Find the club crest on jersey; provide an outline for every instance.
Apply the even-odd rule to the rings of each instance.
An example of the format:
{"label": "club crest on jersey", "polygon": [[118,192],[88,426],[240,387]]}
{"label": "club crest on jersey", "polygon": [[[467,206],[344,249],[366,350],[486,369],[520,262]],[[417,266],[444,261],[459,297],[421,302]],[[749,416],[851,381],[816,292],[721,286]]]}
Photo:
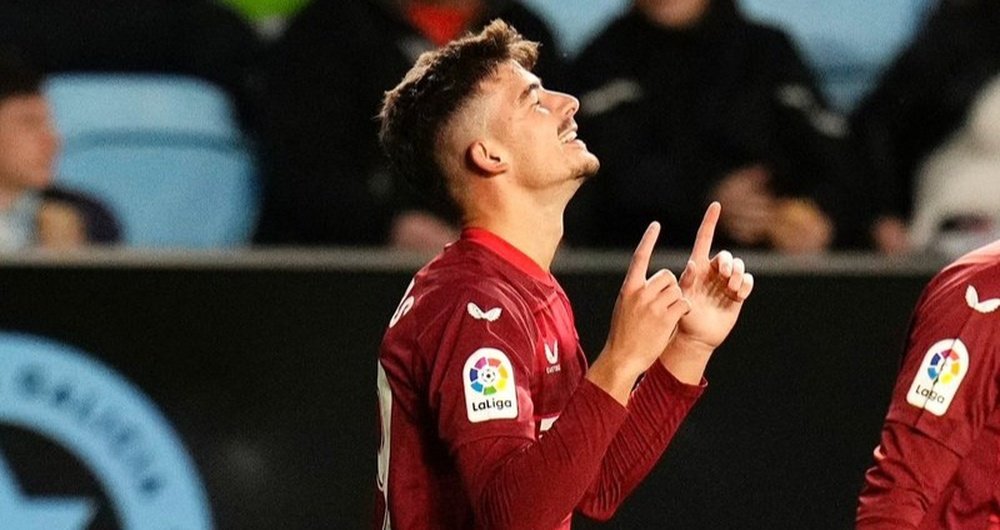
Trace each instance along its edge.
{"label": "club crest on jersey", "polygon": [[469,302],[467,306],[468,313],[476,320],[485,320],[489,322],[494,322],[499,319],[502,313],[502,308],[498,307],[493,308],[486,311],[483,311],[479,306],[472,302]]}
{"label": "club crest on jersey", "polygon": [[469,421],[475,423],[497,419],[513,419],[518,417],[517,394],[513,367],[508,357],[502,351],[492,348],[481,348],[472,353],[465,364],[463,372],[463,383],[466,401],[467,413]]}
{"label": "club crest on jersey", "polygon": [[969,285],[965,295],[968,306],[978,312],[984,314],[994,313],[1000,306],[1000,298],[996,298],[980,301],[978,292],[974,286]]}
{"label": "club crest on jersey", "polygon": [[938,416],[944,415],[948,409],[969,368],[970,359],[967,348],[959,338],[942,340],[934,344],[926,353],[907,395],[907,400],[909,404]]}

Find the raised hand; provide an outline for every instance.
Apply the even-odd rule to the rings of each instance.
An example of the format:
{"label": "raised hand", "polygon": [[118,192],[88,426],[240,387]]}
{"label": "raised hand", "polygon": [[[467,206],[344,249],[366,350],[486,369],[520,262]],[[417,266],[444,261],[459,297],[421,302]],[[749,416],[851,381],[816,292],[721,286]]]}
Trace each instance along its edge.
{"label": "raised hand", "polygon": [[628,394],[637,377],[647,369],[660,355],[669,342],[680,320],[690,309],[688,302],[684,298],[676,277],[668,270],[662,269],[647,278],[648,266],[661,226],[654,222],[647,229],[634,254],[615,305],[606,346],[588,374],[589,378],[623,403],[627,402]]}
{"label": "raised hand", "polygon": [[713,202],[708,208],[697,234],[691,255],[679,282],[685,297],[690,303],[691,309],[679,322],[677,340],[691,347],[702,348],[709,353],[720,345],[733,328],[745,301],[753,289],[754,277],[746,272],[744,262],[727,251],[721,251],[714,258],[708,259],[715,230],[722,209],[718,202]]}

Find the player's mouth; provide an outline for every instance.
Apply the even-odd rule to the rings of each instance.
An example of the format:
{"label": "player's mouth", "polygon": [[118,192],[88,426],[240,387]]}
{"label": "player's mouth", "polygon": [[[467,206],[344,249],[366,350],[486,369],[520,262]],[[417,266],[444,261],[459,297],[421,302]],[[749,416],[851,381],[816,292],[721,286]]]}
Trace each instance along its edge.
{"label": "player's mouth", "polygon": [[563,129],[559,135],[559,139],[562,144],[568,144],[576,142],[582,143],[578,139],[577,131],[578,127],[574,122],[570,122],[567,127]]}

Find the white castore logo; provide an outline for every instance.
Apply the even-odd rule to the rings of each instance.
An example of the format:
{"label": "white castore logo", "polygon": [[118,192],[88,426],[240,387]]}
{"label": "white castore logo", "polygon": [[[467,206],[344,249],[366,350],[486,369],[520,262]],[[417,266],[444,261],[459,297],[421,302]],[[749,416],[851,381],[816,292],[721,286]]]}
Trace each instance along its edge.
{"label": "white castore logo", "polygon": [[1000,307],[1000,298],[996,298],[980,301],[978,292],[974,286],[969,285],[967,289],[965,297],[969,307],[980,313],[987,314],[992,313]]}
{"label": "white castore logo", "polygon": [[558,364],[559,358],[558,341],[554,341],[551,349],[547,343],[544,344],[544,348],[547,361],[551,364]]}
{"label": "white castore logo", "polygon": [[497,307],[484,311],[474,303],[470,302],[467,306],[468,313],[476,320],[485,320],[489,322],[494,322],[499,319],[502,313],[502,308]]}

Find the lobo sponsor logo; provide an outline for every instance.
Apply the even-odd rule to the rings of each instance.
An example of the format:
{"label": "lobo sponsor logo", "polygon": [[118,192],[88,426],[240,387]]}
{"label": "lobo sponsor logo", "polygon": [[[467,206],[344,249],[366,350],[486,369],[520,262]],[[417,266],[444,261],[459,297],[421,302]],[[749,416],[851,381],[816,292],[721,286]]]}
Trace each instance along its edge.
{"label": "lobo sponsor logo", "polygon": [[[78,350],[35,337],[0,333],[0,428],[27,433],[27,440],[37,440],[34,450],[0,454],[0,512],[3,516],[2,528],[61,530],[82,530],[88,527],[139,530],[210,530],[212,525],[207,495],[191,459],[180,440],[153,402],[121,375]],[[87,485],[89,480],[67,485],[62,471],[55,474],[39,453],[52,445],[71,454],[82,469],[66,469],[76,476],[90,477],[100,485],[97,491]],[[19,486],[27,482],[35,484],[30,495]]]}
{"label": "lobo sponsor logo", "polygon": [[507,356],[499,350],[491,348],[480,348],[471,355],[465,364],[463,372],[465,394],[469,421],[475,423],[497,419],[513,419],[518,417],[518,406],[513,368]]}
{"label": "lobo sponsor logo", "polygon": [[944,415],[948,409],[969,368],[969,353],[963,342],[959,338],[942,340],[934,344],[926,353],[907,395],[907,402],[916,407],[921,408],[938,416]]}

